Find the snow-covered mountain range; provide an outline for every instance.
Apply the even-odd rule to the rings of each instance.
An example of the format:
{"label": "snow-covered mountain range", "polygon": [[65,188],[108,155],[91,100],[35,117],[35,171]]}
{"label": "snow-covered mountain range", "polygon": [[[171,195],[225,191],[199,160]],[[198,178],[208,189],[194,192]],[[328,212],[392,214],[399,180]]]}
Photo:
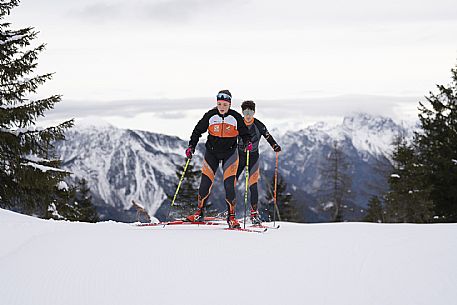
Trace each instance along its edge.
{"label": "snow-covered mountain range", "polygon": [[[132,199],[136,199],[144,205],[151,215],[159,214],[168,203],[167,194],[173,194],[178,181],[177,166],[184,166],[184,152],[188,141],[174,137],[144,131],[120,129],[107,124],[82,123],[66,133],[67,140],[57,144],[57,152],[63,160],[63,168],[72,172],[74,177],[87,179],[93,195],[94,201],[105,219],[132,220],[126,210],[130,209]],[[362,215],[370,196],[385,191],[387,187],[384,169],[388,166],[393,138],[400,133],[411,133],[411,129],[395,122],[389,118],[358,113],[344,118],[341,124],[318,123],[305,129],[293,131],[272,130],[283,150],[279,162],[280,173],[286,180],[288,188],[303,211],[308,221],[326,220],[324,216],[320,215],[320,207],[317,199],[323,180],[321,170],[335,141],[341,146],[351,165],[352,176],[353,212],[348,218],[356,219]],[[261,199],[265,194],[265,187],[268,179],[274,174],[275,154],[266,142],[262,140],[260,149],[262,157],[262,176],[259,185]],[[219,172],[212,194],[212,204],[222,211],[225,207],[223,190],[218,180],[222,178]],[[198,170],[201,166],[204,139],[202,140],[192,161]],[[243,181],[239,182],[238,202],[243,202]]]}

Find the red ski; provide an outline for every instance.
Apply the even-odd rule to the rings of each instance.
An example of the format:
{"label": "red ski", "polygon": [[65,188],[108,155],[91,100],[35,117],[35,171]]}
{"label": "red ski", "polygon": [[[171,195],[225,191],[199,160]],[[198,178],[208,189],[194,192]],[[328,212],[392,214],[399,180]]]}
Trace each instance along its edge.
{"label": "red ski", "polygon": [[256,233],[263,233],[267,231],[268,229],[269,228],[265,228],[261,230],[257,230],[246,228],[224,228],[224,230],[235,231],[247,232]]}
{"label": "red ski", "polygon": [[136,225],[141,227],[146,226],[160,226],[179,225],[228,225],[225,223],[221,222],[201,221],[195,221],[193,222],[181,220],[176,220],[172,221],[155,223],[141,223]]}
{"label": "red ski", "polygon": [[274,229],[279,229],[280,227],[280,225],[272,226],[270,226],[261,224],[259,225],[251,225],[248,227],[253,228],[259,228]]}
{"label": "red ski", "polygon": [[[166,222],[152,223],[144,223],[136,224],[137,226],[144,227],[158,227],[162,226],[163,227],[167,226],[180,225],[195,225],[200,226],[198,225],[219,226],[227,226],[227,223],[221,222],[202,221],[192,222],[180,220],[177,220],[173,221]],[[256,230],[253,228],[223,228],[224,230],[239,231],[250,232],[261,233],[265,232],[269,229],[267,228],[258,228],[262,230]]]}

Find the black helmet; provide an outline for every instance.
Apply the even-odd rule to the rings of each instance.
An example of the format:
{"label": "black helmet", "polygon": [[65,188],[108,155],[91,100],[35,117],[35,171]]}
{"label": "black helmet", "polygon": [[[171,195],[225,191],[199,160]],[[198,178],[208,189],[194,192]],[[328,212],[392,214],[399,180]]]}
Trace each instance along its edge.
{"label": "black helmet", "polygon": [[217,98],[218,102],[220,100],[226,101],[231,103],[232,96],[229,90],[222,90],[217,94]]}

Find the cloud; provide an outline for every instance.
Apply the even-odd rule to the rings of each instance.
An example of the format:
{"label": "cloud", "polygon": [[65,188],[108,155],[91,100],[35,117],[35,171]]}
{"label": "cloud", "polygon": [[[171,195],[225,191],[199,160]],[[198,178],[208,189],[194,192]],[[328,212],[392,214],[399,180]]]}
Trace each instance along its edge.
{"label": "cloud", "polygon": [[[258,114],[274,119],[283,119],[300,120],[302,116],[313,117],[340,117],[355,112],[364,112],[383,115],[400,119],[405,116],[409,115],[417,109],[420,98],[411,96],[407,97],[360,95],[346,95],[336,97],[276,100],[255,100]],[[95,114],[106,117],[113,116],[132,118],[140,114],[151,113],[164,119],[178,120],[184,116],[186,112],[199,109],[202,113],[216,105],[212,98],[193,98],[191,99],[165,99],[143,100],[122,100],[109,102],[105,101],[73,101],[65,100],[58,104],[54,110],[46,116],[51,119],[62,118],[70,116],[78,117],[87,117]],[[234,109],[240,111],[238,101],[233,104]]]}
{"label": "cloud", "polygon": [[[266,112],[275,112],[276,117],[292,116],[295,114],[305,114],[309,116],[321,116],[326,114],[330,116],[337,116],[346,115],[353,112],[366,112],[380,114],[388,116],[394,116],[396,108],[400,105],[410,105],[417,104],[418,98],[414,97],[379,96],[372,95],[345,95],[336,97],[318,98],[294,99],[282,101],[277,101],[276,105],[271,101],[266,101],[264,107]],[[280,112],[277,111],[279,104],[281,108]],[[260,101],[258,106],[262,107],[262,101]]]}
{"label": "cloud", "polygon": [[401,0],[370,1],[362,0],[322,0],[318,1],[304,0],[285,0],[281,1],[273,0],[82,0],[76,1],[42,0],[25,2],[23,6],[29,8],[30,18],[36,18],[39,11],[40,18],[70,17],[77,20],[94,23],[140,23],[162,23],[180,25],[198,24],[203,26],[250,29],[297,29],[304,28],[310,25],[318,25],[324,28],[346,25],[352,26],[361,25],[383,25],[404,23],[456,23],[457,7],[454,0]]}
{"label": "cloud", "polygon": [[[82,119],[96,116],[96,120],[105,120],[118,127],[126,129],[136,129],[177,136],[187,139],[195,125],[205,112],[215,105],[214,100],[210,98],[202,98],[200,99],[161,100],[127,100],[110,102],[102,101],[83,102],[79,101],[63,101],[57,105],[55,110],[46,113],[46,117],[40,120],[39,124],[43,126],[52,126],[71,118],[76,118],[77,123]],[[331,123],[341,122],[342,117],[361,112],[389,117],[398,122],[405,121],[409,123],[417,121],[417,109],[419,98],[411,97],[348,95],[335,97],[285,100],[255,100],[257,107],[256,117],[263,121],[270,130],[281,133],[290,130],[299,130],[320,121]],[[232,107],[240,112],[240,102],[236,101]]]}
{"label": "cloud", "polygon": [[203,11],[211,11],[216,14],[219,12],[223,12],[223,8],[231,5],[237,1],[217,0],[189,0],[185,1],[179,0],[173,0],[169,1],[162,1],[155,3],[151,3],[143,4],[142,7],[137,7],[141,10],[139,15],[149,20],[158,21],[156,20],[177,23],[187,22],[191,20],[196,16],[197,16]]}
{"label": "cloud", "polygon": [[68,15],[88,21],[99,22],[109,21],[112,22],[137,21],[146,21],[164,23],[174,23],[178,24],[187,23],[200,17],[205,13],[224,14],[224,10],[230,7],[235,7],[241,3],[246,2],[242,0],[157,0],[153,1],[121,1],[113,2],[108,1],[86,4],[82,3],[82,7],[68,11]]}
{"label": "cloud", "polygon": [[457,9],[454,1],[447,0],[427,1],[421,1],[420,4],[416,1],[412,0],[405,0],[401,1],[391,0],[386,0],[381,2],[360,0],[349,0],[343,1],[323,0],[308,6],[306,10],[300,11],[294,10],[292,14],[296,19],[299,14],[305,20],[316,20],[320,19],[332,23],[362,23],[366,24],[379,23],[396,23],[434,21],[455,20]]}
{"label": "cloud", "polygon": [[163,113],[169,118],[176,118],[180,117],[175,113],[180,111],[184,112],[190,109],[204,109],[213,104],[210,98],[197,98],[193,99],[177,99],[173,100],[165,99],[137,100],[98,101],[87,101],[65,100],[56,105],[55,109],[51,111],[47,117],[53,119],[70,116],[77,117],[87,117],[96,114],[99,116],[115,116],[131,118],[144,113]]}
{"label": "cloud", "polygon": [[72,9],[68,11],[67,15],[75,18],[97,23],[101,22],[112,21],[118,20],[124,16],[126,5],[119,3],[112,3],[99,2],[87,5],[77,9]]}
{"label": "cloud", "polygon": [[118,22],[127,20],[138,21],[163,22],[181,24],[193,21],[199,21],[216,24],[218,22],[241,26],[245,25],[272,26],[280,27],[313,24],[331,25],[340,24],[379,24],[442,21],[456,21],[457,7],[454,0],[423,1],[419,4],[414,0],[388,0],[380,2],[361,0],[351,0],[341,1],[329,0],[313,1],[291,0],[280,1],[266,0],[164,0],[142,1],[107,1],[91,2],[83,1],[80,8],[71,10],[69,14],[85,20]]}

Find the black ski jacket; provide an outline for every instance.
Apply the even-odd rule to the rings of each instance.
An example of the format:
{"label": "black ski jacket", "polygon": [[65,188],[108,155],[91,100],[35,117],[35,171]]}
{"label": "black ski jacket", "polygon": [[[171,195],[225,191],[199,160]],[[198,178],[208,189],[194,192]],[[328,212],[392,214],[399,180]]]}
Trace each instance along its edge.
{"label": "black ski jacket", "polygon": [[[253,147],[252,152],[254,152],[258,151],[260,139],[262,135],[263,136],[271,146],[273,148],[276,143],[277,145],[277,143],[272,136],[268,131],[265,125],[259,120],[255,118],[254,117],[254,122],[253,122],[247,126],[249,130],[249,132],[251,136],[251,140]],[[240,138],[239,144],[239,148],[240,150],[244,150],[244,140]]]}

